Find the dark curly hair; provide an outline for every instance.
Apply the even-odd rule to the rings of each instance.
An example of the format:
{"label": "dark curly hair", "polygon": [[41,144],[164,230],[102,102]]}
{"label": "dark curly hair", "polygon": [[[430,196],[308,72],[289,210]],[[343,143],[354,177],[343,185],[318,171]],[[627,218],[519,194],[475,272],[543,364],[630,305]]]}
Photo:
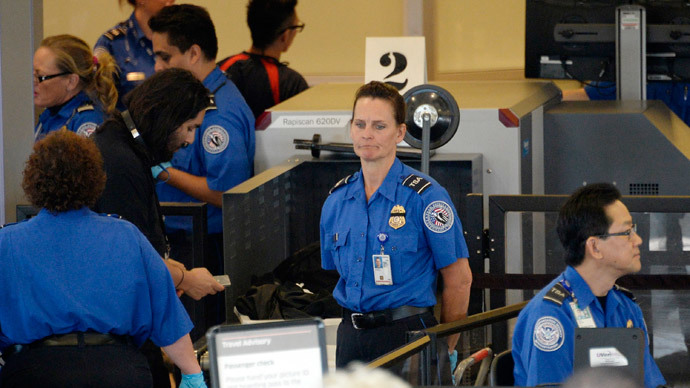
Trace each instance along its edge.
{"label": "dark curly hair", "polygon": [[35,144],[23,172],[22,188],[33,205],[54,212],[63,212],[93,206],[105,187],[106,177],[103,167],[103,162],[100,152],[92,140],[80,136],[64,128],[53,132]]}

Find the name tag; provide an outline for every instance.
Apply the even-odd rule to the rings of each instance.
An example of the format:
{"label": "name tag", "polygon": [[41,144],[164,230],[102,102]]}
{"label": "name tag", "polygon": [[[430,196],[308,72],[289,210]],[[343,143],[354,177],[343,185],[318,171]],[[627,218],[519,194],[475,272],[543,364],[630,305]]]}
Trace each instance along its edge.
{"label": "name tag", "polygon": [[381,254],[373,255],[372,258],[374,276],[374,280],[376,285],[393,285],[390,257],[389,255]]}
{"label": "name tag", "polygon": [[577,303],[573,302],[570,302],[570,306],[574,314],[578,327],[583,328],[596,328],[596,324],[592,316],[589,306],[583,310],[578,307]]}

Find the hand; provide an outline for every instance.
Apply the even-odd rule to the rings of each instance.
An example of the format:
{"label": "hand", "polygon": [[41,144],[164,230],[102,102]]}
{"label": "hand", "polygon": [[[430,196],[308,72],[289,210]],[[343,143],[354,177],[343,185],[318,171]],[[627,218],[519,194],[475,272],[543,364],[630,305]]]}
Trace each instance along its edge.
{"label": "hand", "polygon": [[207,388],[207,385],[205,383],[202,372],[195,374],[188,374],[190,375],[182,374],[181,376],[181,380],[179,388]]}
{"label": "hand", "polygon": [[157,179],[160,174],[165,170],[167,174],[167,168],[173,167],[171,166],[173,165],[169,162],[164,162],[150,168],[154,179]]}
{"label": "hand", "polygon": [[199,300],[205,296],[211,294],[215,294],[220,291],[225,290],[223,286],[217,282],[206,268],[200,267],[198,268],[194,268],[186,272],[185,271],[185,276],[182,282],[178,288],[195,300]]}
{"label": "hand", "polygon": [[457,350],[453,350],[453,352],[450,352],[449,355],[450,370],[452,382],[454,386],[455,384],[455,377],[454,372],[457,366],[458,354]]}

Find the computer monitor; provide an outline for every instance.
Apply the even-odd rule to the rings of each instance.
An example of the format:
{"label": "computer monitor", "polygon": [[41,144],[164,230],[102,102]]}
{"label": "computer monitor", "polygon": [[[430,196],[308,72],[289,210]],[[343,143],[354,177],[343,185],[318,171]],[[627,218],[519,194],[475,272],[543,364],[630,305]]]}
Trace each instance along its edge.
{"label": "computer monitor", "polygon": [[210,361],[211,388],[293,387],[298,388],[322,388],[323,376],[327,371],[327,360],[324,322],[317,318],[312,319],[283,321],[241,325],[228,325],[216,326],[208,330],[207,339]]}
{"label": "computer monitor", "polygon": [[641,328],[628,328],[612,327],[610,328],[575,328],[574,353],[574,371],[598,367],[619,368],[631,377],[635,377],[636,381],[644,381],[644,361],[645,335]]}
{"label": "computer monitor", "polygon": [[644,7],[646,15],[646,50],[647,70],[646,77],[648,81],[677,81],[690,80],[690,7],[687,0],[526,0],[525,58],[525,78],[570,79],[582,81],[616,82],[616,10],[618,6],[632,4]]}

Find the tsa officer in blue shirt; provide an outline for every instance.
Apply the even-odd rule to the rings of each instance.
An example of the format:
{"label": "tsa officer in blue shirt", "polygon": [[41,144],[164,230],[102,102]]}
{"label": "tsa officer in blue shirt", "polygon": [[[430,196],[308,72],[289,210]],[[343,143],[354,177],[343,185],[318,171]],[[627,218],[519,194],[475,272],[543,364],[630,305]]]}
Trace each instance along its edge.
{"label": "tsa officer in blue shirt", "polygon": [[[202,125],[196,133],[196,140],[192,145],[176,152],[170,164],[154,170],[154,176],[164,183],[157,186],[160,201],[194,202],[208,202],[208,231],[212,245],[211,250],[222,259],[222,193],[252,177],[255,148],[254,120],[251,110],[234,84],[216,67],[217,39],[213,23],[206,9],[195,5],[185,4],[166,7],[150,20],[149,24],[153,32],[153,45],[156,56],[156,71],[171,68],[181,68],[191,71],[209,90],[214,97],[215,106],[207,110]],[[165,222],[169,230],[191,229],[190,221],[168,217]]]}
{"label": "tsa officer in blue shirt", "polygon": [[105,118],[115,110],[117,95],[112,76],[116,70],[113,59],[106,53],[94,57],[89,46],[82,39],[69,35],[56,35],[44,39],[34,54],[33,63],[34,104],[40,108],[46,108],[41,114],[34,132],[37,141],[49,133],[65,126],[69,130],[88,137]]}
{"label": "tsa officer in blue shirt", "polygon": [[[343,308],[343,319],[338,329],[336,363],[339,368],[354,360],[370,361],[404,344],[406,332],[431,327],[437,323],[431,310],[435,304],[436,278],[439,271],[443,278],[441,321],[448,322],[466,318],[472,275],[467,261],[468,254],[460,221],[448,194],[435,180],[401,163],[396,157],[396,144],[403,140],[406,130],[404,122],[405,104],[397,90],[389,85],[374,81],[360,88],[356,94],[350,132],[356,154],[360,157],[361,170],[337,183],[322,208],[320,227],[322,266],[326,269],[336,269],[341,276],[332,295]],[[454,336],[448,340],[449,349],[454,350],[458,337]]]}
{"label": "tsa officer in blue shirt", "polygon": [[[119,76],[117,80],[117,87],[119,95],[118,109],[124,110],[123,98],[130,91],[148,77],[154,73],[155,61],[151,39],[151,31],[148,25],[149,19],[164,7],[173,4],[175,0],[149,0],[145,1],[127,0],[129,4],[133,6],[134,10],[128,19],[120,23],[100,36],[94,48],[95,52],[107,52],[114,58],[119,68]],[[122,6],[123,0],[118,0]]]}
{"label": "tsa officer in blue shirt", "polygon": [[38,215],[29,220],[0,229],[0,351],[5,362],[0,371],[0,387],[52,387],[59,386],[82,387],[150,387],[152,380],[146,359],[137,347],[149,338],[164,349],[183,374],[182,388],[205,387],[202,373],[195,356],[189,333],[193,326],[177,295],[170,275],[159,255],[136,226],[119,218],[95,214],[87,207],[94,204],[107,183],[101,155],[95,143],[68,131],[54,131],[37,143],[24,171],[22,186],[33,205],[41,209]]}
{"label": "tsa officer in blue shirt", "polygon": [[520,313],[514,331],[512,353],[515,364],[514,370],[515,386],[533,386],[546,383],[562,383],[573,373],[573,338],[574,328],[614,327],[641,328],[645,334],[644,367],[645,387],[652,388],[666,383],[649,351],[647,328],[640,308],[629,291],[616,285],[616,280],[622,276],[641,270],[640,247],[642,240],[635,230],[631,215],[621,200],[620,192],[612,184],[603,183],[588,185],[577,190],[561,208],[558,219],[557,232],[565,250],[567,269],[536,295]]}

